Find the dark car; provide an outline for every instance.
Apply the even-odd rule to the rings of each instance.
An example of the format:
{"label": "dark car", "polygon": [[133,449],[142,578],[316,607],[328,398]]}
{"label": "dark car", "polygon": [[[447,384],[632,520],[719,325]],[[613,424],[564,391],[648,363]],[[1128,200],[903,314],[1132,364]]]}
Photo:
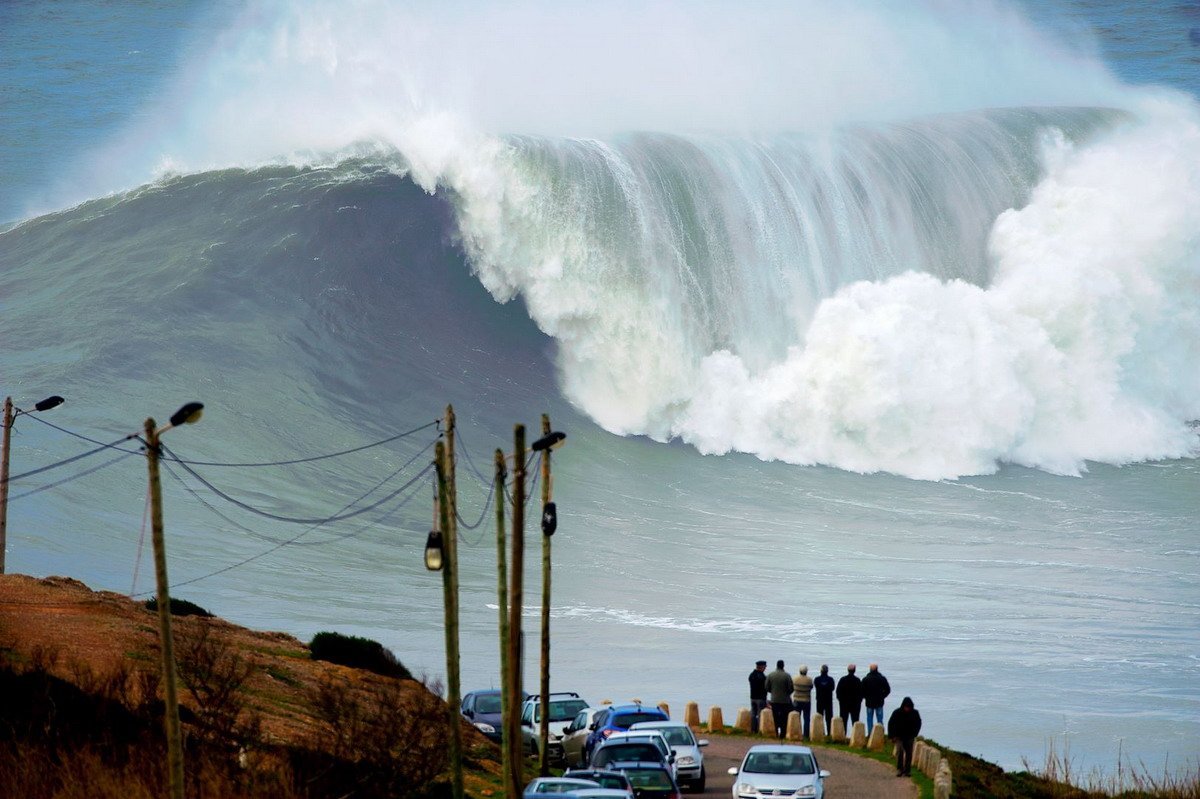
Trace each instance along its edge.
{"label": "dark car", "polygon": [[590,762],[591,755],[598,743],[615,733],[628,731],[630,726],[637,723],[651,721],[668,721],[670,716],[656,707],[647,707],[640,704],[613,705],[596,714],[591,726],[591,731],[584,745],[585,758]]}
{"label": "dark car", "polygon": [[636,799],[682,799],[682,793],[672,774],[669,766],[662,762],[619,762],[611,764],[611,769],[623,771],[630,781]]}
{"label": "dark car", "polygon": [[594,781],[604,788],[621,789],[632,792],[632,787],[627,775],[621,771],[598,769],[574,769],[564,772],[563,776]]}
{"label": "dark car", "polygon": [[617,733],[596,745],[591,755],[589,768],[615,768],[614,763],[633,762],[661,762],[669,767],[674,776],[674,753],[661,734],[657,733],[638,736],[632,733]]}
{"label": "dark car", "polygon": [[502,695],[500,690],[482,690],[469,692],[463,697],[461,705],[461,713],[466,718],[483,734],[490,739],[497,742],[502,741]]}

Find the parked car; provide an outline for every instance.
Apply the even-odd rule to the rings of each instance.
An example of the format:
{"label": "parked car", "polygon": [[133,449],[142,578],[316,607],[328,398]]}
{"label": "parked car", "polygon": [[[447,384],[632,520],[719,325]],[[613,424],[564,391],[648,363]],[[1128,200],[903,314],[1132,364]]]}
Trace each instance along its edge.
{"label": "parked car", "polygon": [[593,708],[589,707],[580,711],[568,726],[562,728],[563,736],[561,740],[563,751],[563,759],[568,767],[582,767],[586,765],[585,752],[585,744],[591,732],[590,727],[596,715],[601,712],[603,708]]}
{"label": "parked car", "polygon": [[593,720],[590,733],[584,745],[585,760],[590,763],[591,754],[599,742],[606,739],[614,733],[627,731],[633,724],[650,721],[666,721],[670,719],[666,713],[655,707],[646,707],[640,704],[613,705],[602,710]]}
{"label": "parked car", "polygon": [[702,748],[707,746],[709,742],[705,739],[697,740],[686,723],[679,721],[653,721],[633,724],[630,728],[630,733],[653,730],[662,734],[675,753],[676,757],[674,762],[676,778],[682,787],[686,785],[691,790],[701,792],[705,791],[706,779]]}
{"label": "parked car", "polygon": [[830,776],[830,772],[820,769],[816,757],[809,747],[790,745],[756,745],[749,749],[739,767],[729,769],[729,774],[735,777],[732,792],[733,799],[762,799],[766,797],[790,796],[820,799],[824,796],[824,780]]}
{"label": "parked car", "polygon": [[668,766],[659,762],[621,762],[614,764],[614,768],[623,771],[629,779],[636,799],[681,799],[681,792]]}
{"label": "parked car", "polygon": [[462,699],[461,712],[480,732],[490,739],[496,742],[502,741],[502,692],[498,690],[481,690],[467,693]]}
{"label": "parked car", "polygon": [[598,769],[572,769],[565,772],[562,776],[591,780],[598,783],[603,787],[609,789],[615,789],[624,791],[629,799],[633,798],[633,790],[627,775],[621,771]]}
{"label": "parked car", "polygon": [[675,753],[660,733],[648,731],[644,733],[614,733],[608,738],[598,743],[591,755],[590,766],[594,768],[618,768],[613,764],[627,762],[662,762],[674,774]]}
{"label": "parked car", "polygon": [[[562,723],[572,721],[580,711],[588,708],[588,703],[573,692],[558,692],[549,694],[549,722],[547,746],[548,761],[557,763],[563,761]],[[535,755],[539,754],[539,740],[541,716],[541,696],[534,695],[524,701],[521,711],[521,726],[525,752]]]}
{"label": "parked car", "polygon": [[574,795],[576,791],[587,789],[597,789],[601,787],[598,783],[590,780],[558,777],[538,777],[527,784],[523,792],[523,799],[541,799],[545,797],[560,797],[564,795]]}

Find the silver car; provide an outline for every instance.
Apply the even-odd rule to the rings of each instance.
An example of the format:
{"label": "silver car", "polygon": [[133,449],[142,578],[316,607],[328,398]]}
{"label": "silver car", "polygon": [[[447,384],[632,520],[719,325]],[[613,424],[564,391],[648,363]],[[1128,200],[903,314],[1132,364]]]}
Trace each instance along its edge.
{"label": "silver car", "polygon": [[695,738],[690,728],[684,721],[651,721],[636,723],[630,727],[630,732],[656,731],[662,734],[675,753],[675,762],[676,777],[682,788],[685,783],[693,791],[704,792],[706,783],[706,775],[701,748],[708,746],[708,740]]}
{"label": "silver car", "polygon": [[733,799],[773,799],[780,796],[809,797],[813,799],[824,799],[824,780],[830,776],[830,772],[820,769],[815,756],[809,747],[790,745],[755,745],[747,752],[739,768],[730,768],[728,774],[735,776],[732,792]]}
{"label": "silver car", "polygon": [[591,726],[595,717],[604,708],[596,707],[590,707],[582,710],[577,714],[570,724],[562,729],[563,736],[561,741],[563,750],[563,758],[568,768],[581,767],[586,765],[584,750],[584,746],[591,731]]}

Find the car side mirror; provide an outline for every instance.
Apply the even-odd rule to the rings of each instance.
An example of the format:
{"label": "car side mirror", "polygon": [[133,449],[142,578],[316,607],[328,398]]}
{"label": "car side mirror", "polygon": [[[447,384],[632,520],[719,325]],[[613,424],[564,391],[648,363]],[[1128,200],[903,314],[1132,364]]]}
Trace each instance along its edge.
{"label": "car side mirror", "polygon": [[709,741],[706,739],[701,739],[697,741],[697,747],[705,747],[709,745]]}
{"label": "car side mirror", "polygon": [[737,776],[740,770],[736,767],[729,768],[727,773],[731,776]]}
{"label": "car side mirror", "polygon": [[568,725],[563,727],[563,735],[568,735],[572,734],[575,730],[573,725]]}
{"label": "car side mirror", "polygon": [[523,726],[532,727],[533,725],[531,720],[526,719],[522,719],[522,724]]}
{"label": "car side mirror", "polygon": [[594,731],[598,729],[598,726],[596,722],[594,722],[587,728],[591,731]]}
{"label": "car side mirror", "polygon": [[473,718],[475,714],[473,710],[469,709],[468,709],[464,711],[464,715],[469,718]]}
{"label": "car side mirror", "polygon": [[822,779],[830,778],[831,774],[828,770],[823,769],[819,771],[819,777]]}
{"label": "car side mirror", "polygon": [[676,757],[675,752],[671,751],[669,755],[668,760],[669,763],[673,763],[675,761]]}

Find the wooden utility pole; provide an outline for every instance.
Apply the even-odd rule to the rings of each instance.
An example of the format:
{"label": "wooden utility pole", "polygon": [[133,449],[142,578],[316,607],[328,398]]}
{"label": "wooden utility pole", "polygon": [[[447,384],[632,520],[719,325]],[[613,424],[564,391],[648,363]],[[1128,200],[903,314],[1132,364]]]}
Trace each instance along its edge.
{"label": "wooden utility pole", "polygon": [[519,712],[519,708],[511,706],[509,687],[511,683],[509,658],[508,613],[508,585],[504,503],[507,476],[503,451],[498,448],[495,453],[495,467],[493,493],[496,498],[498,603],[498,621],[501,675],[502,722],[501,727],[503,775],[503,782],[507,799],[520,799],[520,794],[512,794],[513,782],[511,778],[511,748],[508,744],[509,726],[510,720]]}
{"label": "wooden utility pole", "polygon": [[7,518],[7,508],[9,488],[10,437],[14,420],[13,405],[11,397],[6,397],[3,409],[3,419],[2,450],[0,450],[0,574],[5,573],[5,569]]}
{"label": "wooden utility pole", "polygon": [[[444,442],[438,441],[435,448],[436,467],[438,483],[438,501],[443,543],[443,575],[445,643],[447,666],[447,700],[449,727],[449,756],[451,768],[451,786],[454,799],[463,799],[462,751],[460,707],[457,591],[455,545],[455,529],[452,525],[453,511],[447,477],[450,471],[448,448]],[[448,423],[452,423],[452,412],[448,410]]]}
{"label": "wooden utility pole", "polygon": [[[522,668],[521,655],[521,635],[523,600],[524,538],[525,460],[525,426],[519,424],[514,427],[514,472],[512,548],[512,585],[510,607],[509,632],[510,706],[520,708]],[[512,761],[512,796],[522,795],[523,771],[523,744],[518,711],[513,713],[507,724],[505,745],[509,747]]]}
{"label": "wooden utility pole", "polygon": [[184,799],[184,768],[178,700],[176,663],[174,659],[169,588],[165,550],[159,459],[160,455],[159,434],[154,418],[148,418],[145,422],[146,449],[149,477],[152,540],[155,564],[157,609],[159,618],[162,679],[164,687],[165,723],[168,747],[168,770],[170,799]]}
{"label": "wooden utility pole", "polygon": [[[549,736],[550,650],[551,548],[551,536],[543,531],[542,540],[542,586],[540,674],[541,716],[539,739],[541,749],[539,771],[540,776],[549,776],[548,748]],[[550,499],[550,449],[546,448],[541,454],[542,464],[542,506],[544,510]],[[542,436],[548,436],[551,431],[548,414],[542,414]]]}

